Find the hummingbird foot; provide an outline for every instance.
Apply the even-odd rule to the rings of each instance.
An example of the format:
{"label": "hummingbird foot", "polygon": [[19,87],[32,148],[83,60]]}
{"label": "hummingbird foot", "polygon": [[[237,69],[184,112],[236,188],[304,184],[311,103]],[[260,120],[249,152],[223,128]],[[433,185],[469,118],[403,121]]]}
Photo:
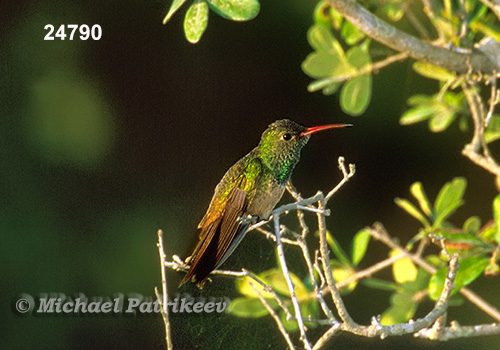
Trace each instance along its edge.
{"label": "hummingbird foot", "polygon": [[251,216],[250,214],[244,217],[239,217],[238,216],[237,221],[245,225],[246,224],[252,225],[259,221],[259,217],[255,215]]}

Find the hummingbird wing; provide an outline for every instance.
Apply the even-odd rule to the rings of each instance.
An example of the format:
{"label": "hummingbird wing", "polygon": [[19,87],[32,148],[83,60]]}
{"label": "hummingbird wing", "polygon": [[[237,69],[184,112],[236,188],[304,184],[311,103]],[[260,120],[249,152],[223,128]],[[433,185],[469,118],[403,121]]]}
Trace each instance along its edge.
{"label": "hummingbird wing", "polygon": [[202,287],[211,271],[218,267],[225,261],[240,242],[250,225],[249,221],[241,220],[245,217],[247,207],[255,195],[258,181],[262,173],[262,164],[258,158],[251,160],[244,161],[245,157],[233,166],[226,174],[217,188],[209,208],[200,223],[200,240],[189,260],[190,269],[181,282],[181,285],[191,279]]}

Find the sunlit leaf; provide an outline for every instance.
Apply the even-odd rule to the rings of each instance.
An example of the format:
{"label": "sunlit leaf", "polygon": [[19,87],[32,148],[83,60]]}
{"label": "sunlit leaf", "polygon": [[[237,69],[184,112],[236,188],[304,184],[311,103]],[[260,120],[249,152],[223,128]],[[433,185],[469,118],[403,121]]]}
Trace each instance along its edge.
{"label": "sunlit leaf", "polygon": [[[490,258],[481,256],[482,257],[474,257],[465,259],[460,262],[460,266],[457,272],[454,283],[455,287],[452,293],[456,293],[459,289],[472,283],[477,277],[481,275],[489,263]],[[448,271],[448,266],[437,271],[431,278],[429,285],[429,295],[432,300],[437,300],[441,294]]]}
{"label": "sunlit leaf", "polygon": [[405,199],[397,198],[394,199],[395,203],[400,207],[422,223],[425,227],[430,227],[430,223],[429,222],[425,217],[412,203]]}
{"label": "sunlit leaf", "polygon": [[486,268],[484,272],[486,276],[497,276],[500,272],[500,266],[496,263],[490,263]]}
{"label": "sunlit leaf", "polygon": [[344,21],[342,27],[341,31],[341,35],[345,42],[349,45],[354,45],[364,38],[367,35],[355,26],[350,22],[348,21]]}
{"label": "sunlit leaf", "polygon": [[389,291],[393,292],[394,291],[402,291],[403,289],[401,286],[393,282],[375,278],[366,278],[361,281],[362,284],[367,287],[380,290]]}
{"label": "sunlit leaf", "polygon": [[464,232],[478,232],[481,227],[481,219],[477,216],[472,216],[465,221],[462,228]]}
{"label": "sunlit leaf", "polygon": [[[270,285],[276,292],[286,296],[290,296],[290,291],[287,283],[283,275],[283,272],[279,269],[275,268],[265,272],[259,275],[263,281]],[[309,295],[309,291],[301,280],[294,273],[290,272],[290,276],[294,286],[296,296],[300,299],[305,298]]]}
{"label": "sunlit leaf", "polygon": [[495,224],[495,234],[493,239],[496,243],[500,244],[500,195],[497,195],[494,200],[493,203],[493,212]]}
{"label": "sunlit leaf", "polygon": [[452,123],[455,118],[456,114],[453,110],[447,110],[445,109],[435,114],[430,118],[429,123],[429,127],[432,132],[441,132],[447,129],[450,124]]}
{"label": "sunlit leaf", "polygon": [[336,83],[328,85],[322,89],[322,93],[325,95],[331,95],[337,92],[339,88],[342,85],[339,83]]}
{"label": "sunlit leaf", "polygon": [[432,114],[436,112],[436,107],[432,105],[419,105],[419,106],[412,108],[408,110],[401,116],[400,121],[400,125],[408,125],[420,122],[425,120],[432,116]]}
{"label": "sunlit leaf", "polygon": [[[416,280],[418,272],[418,270],[410,258],[403,258],[398,260],[392,265],[393,275],[396,282],[400,284],[408,282],[412,282]],[[390,256],[392,257],[397,256],[402,253],[395,251],[391,251]]]}
{"label": "sunlit leaf", "polygon": [[436,66],[426,62],[418,61],[413,64],[413,68],[416,72],[425,77],[442,81],[446,81],[453,80],[456,78],[455,74],[441,67]]}
{"label": "sunlit leaf", "polygon": [[334,49],[333,42],[336,40],[331,33],[329,29],[323,26],[319,25],[313,25],[308,31],[307,35],[308,41],[312,48],[318,51],[329,51]]}
{"label": "sunlit leaf", "polygon": [[490,244],[484,241],[478,236],[474,233],[452,233],[445,230],[435,230],[434,235],[442,238],[447,248],[454,249],[472,249],[476,248],[485,251],[490,252],[494,250],[494,247]]}
{"label": "sunlit leaf", "polygon": [[[332,274],[336,282],[340,282],[345,280],[351,277],[355,274],[355,270],[351,267],[347,265],[343,265],[333,260],[331,262],[332,270]],[[355,289],[357,285],[357,281],[353,281],[348,285],[341,289],[341,293],[348,293]]]}
{"label": "sunlit leaf", "polygon": [[493,37],[496,41],[500,42],[500,29],[496,23],[494,24],[487,23],[482,21],[477,21],[470,24],[470,28],[474,31],[478,31],[482,33],[486,36]]}
{"label": "sunlit leaf", "polygon": [[357,266],[364,256],[367,250],[368,244],[370,240],[370,234],[368,230],[364,229],[357,232],[353,239],[352,258],[353,266]]}
{"label": "sunlit leaf", "polygon": [[342,87],[340,97],[340,106],[344,112],[353,116],[359,116],[365,112],[369,104],[371,97],[372,83],[372,79],[371,75],[361,75],[349,81]]}
{"label": "sunlit leaf", "polygon": [[[258,298],[252,298],[241,297],[233,299],[227,308],[226,312],[234,315],[239,317],[252,318],[256,318],[264,316],[268,314],[268,311]],[[273,299],[267,299],[267,301],[271,307],[275,308],[278,306],[277,302]]]}
{"label": "sunlit leaf", "polygon": [[492,116],[489,124],[485,131],[484,136],[486,143],[490,143],[499,139],[500,139],[500,115],[496,114],[492,115]]}
{"label": "sunlit leaf", "polygon": [[474,2],[474,6],[472,6],[472,8],[467,11],[466,18],[467,22],[469,25],[482,18],[483,15],[487,12],[488,8],[484,5],[478,2]]}
{"label": "sunlit leaf", "polygon": [[394,4],[396,3],[387,2],[382,7],[388,18],[392,21],[396,22],[400,20],[404,15],[404,11],[402,7],[402,5]]}
{"label": "sunlit leaf", "polygon": [[163,24],[166,24],[173,15],[186,1],[187,0],[173,0],[168,12],[163,21]]}
{"label": "sunlit leaf", "polygon": [[331,248],[334,255],[335,255],[342,265],[347,265],[348,267],[351,263],[347,255],[343,250],[335,239],[328,230],[326,232],[327,242]]}
{"label": "sunlit leaf", "polygon": [[334,29],[339,30],[340,30],[343,22],[343,18],[341,14],[335,9],[332,7],[330,7],[330,12],[331,22]]}
{"label": "sunlit leaf", "polygon": [[306,59],[302,64],[302,68],[304,72],[308,75],[313,78],[320,78],[328,76],[335,75],[338,70],[338,67],[343,65],[341,58],[337,55],[324,51],[316,51],[309,54]]}
{"label": "sunlit leaf", "polygon": [[314,21],[317,24],[322,26],[329,27],[330,25],[330,21],[329,12],[330,6],[324,1],[319,1],[316,6],[313,13]]}
{"label": "sunlit leaf", "polygon": [[260,5],[258,0],[207,0],[209,5],[212,10],[221,16],[225,18],[230,19],[234,21],[243,21],[250,20],[254,18],[258,15],[260,9]]}
{"label": "sunlit leaf", "polygon": [[421,182],[416,182],[411,185],[410,190],[412,194],[417,200],[424,214],[430,217],[432,212],[430,207],[431,205],[423,188],[423,186]]}
{"label": "sunlit leaf", "polygon": [[408,98],[408,104],[413,106],[420,105],[430,105],[432,104],[434,99],[433,96],[424,95],[420,94],[415,94]]}
{"label": "sunlit leaf", "polygon": [[360,69],[370,64],[371,62],[371,58],[368,52],[368,46],[371,41],[367,40],[361,45],[353,47],[346,52],[346,57],[349,63],[356,68]]}
{"label": "sunlit leaf", "polygon": [[290,333],[296,332],[299,329],[297,321],[294,319],[287,319],[287,317],[284,311],[282,309],[280,312],[280,319],[286,331]]}
{"label": "sunlit leaf", "polygon": [[455,211],[457,208],[463,204],[463,197],[467,184],[466,178],[460,177],[456,177],[451,181],[445,184],[440,191],[438,195],[434,204],[435,224],[439,225],[439,224]]}
{"label": "sunlit leaf", "polygon": [[319,313],[319,305],[317,299],[312,298],[307,300],[302,303],[300,303],[300,308],[302,316],[305,317],[314,319],[318,317]]}
{"label": "sunlit leaf", "polygon": [[208,22],[208,7],[207,3],[203,0],[196,0],[190,7],[186,13],[184,24],[184,29],[185,35],[188,41],[192,43],[197,43],[201,37],[207,26]]}
{"label": "sunlit leaf", "polygon": [[395,293],[391,298],[391,305],[381,316],[381,321],[380,319],[382,325],[390,325],[398,323],[405,323],[414,316],[415,313],[418,306],[418,304],[411,294],[405,293]]}
{"label": "sunlit leaf", "polygon": [[[272,294],[271,294],[264,290],[264,287],[253,279],[251,277],[245,276],[236,280],[236,288],[238,292],[245,296],[252,298],[258,298],[258,291],[265,298],[273,298]],[[257,289],[257,291],[254,290]]]}

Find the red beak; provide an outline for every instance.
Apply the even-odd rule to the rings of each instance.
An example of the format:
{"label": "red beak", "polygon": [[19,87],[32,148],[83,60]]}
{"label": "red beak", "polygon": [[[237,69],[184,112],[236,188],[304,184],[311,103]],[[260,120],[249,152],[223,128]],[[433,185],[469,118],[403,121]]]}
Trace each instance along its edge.
{"label": "red beak", "polygon": [[301,132],[300,136],[304,136],[311,135],[311,134],[325,130],[332,129],[348,127],[354,126],[351,124],[329,124],[331,125],[327,125],[312,127],[307,128],[305,131]]}

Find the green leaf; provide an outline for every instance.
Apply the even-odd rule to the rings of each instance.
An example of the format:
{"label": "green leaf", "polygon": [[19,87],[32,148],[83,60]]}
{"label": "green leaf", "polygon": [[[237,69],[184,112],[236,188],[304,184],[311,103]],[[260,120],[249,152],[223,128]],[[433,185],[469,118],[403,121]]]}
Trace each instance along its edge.
{"label": "green leaf", "polygon": [[472,216],[465,221],[462,228],[464,232],[471,232],[476,233],[480,230],[481,226],[481,219],[477,216]]}
{"label": "green leaf", "polygon": [[309,76],[313,78],[320,78],[328,76],[335,75],[338,67],[342,65],[341,58],[337,55],[329,52],[323,51],[315,51],[307,56],[306,60],[302,64],[302,68],[305,73]]}
{"label": "green leaf", "polygon": [[391,305],[381,316],[381,325],[390,325],[400,323],[405,323],[414,316],[418,306],[417,302],[411,294],[407,293],[396,293],[391,298]]}
{"label": "green leaf", "polygon": [[313,319],[318,318],[319,312],[319,307],[317,299],[311,298],[313,299],[309,299],[304,302],[300,304],[300,308],[302,316],[305,317],[311,318]]}
{"label": "green leaf", "polygon": [[212,10],[221,16],[227,19],[235,21],[245,21],[250,20],[254,18],[258,15],[260,9],[260,5],[258,0],[207,0],[209,5]]}
{"label": "green leaf", "polygon": [[336,93],[341,85],[340,83],[336,83],[328,85],[322,89],[322,93],[325,95],[331,95]]}
{"label": "green leaf", "polygon": [[446,82],[447,81],[456,79],[456,75],[453,73],[445,69],[431,64],[426,62],[418,61],[413,64],[413,68],[416,72],[425,77]]}
{"label": "green leaf", "polygon": [[184,29],[185,35],[188,41],[192,43],[197,43],[200,39],[207,26],[208,22],[208,7],[207,3],[203,0],[196,0],[190,7],[186,13],[184,24]]}
{"label": "green leaf", "polygon": [[441,132],[447,129],[448,127],[453,121],[454,120],[456,115],[455,111],[449,109],[445,109],[433,115],[429,121],[429,127],[432,132]]}
{"label": "green leaf", "polygon": [[350,266],[352,264],[351,263],[347,255],[343,250],[335,239],[330,233],[327,229],[326,234],[327,242],[330,246],[334,254],[338,259],[342,265]]}
{"label": "green leaf", "polygon": [[393,282],[388,281],[376,278],[366,278],[361,281],[362,284],[370,288],[381,290],[394,292],[395,291],[402,291],[403,289],[402,287],[397,284]]}
{"label": "green leaf", "polygon": [[296,332],[299,329],[297,321],[294,319],[287,319],[287,317],[284,311],[282,309],[280,312],[280,319],[286,331],[290,333]]}
{"label": "green leaf", "polygon": [[412,194],[417,200],[424,214],[430,217],[432,213],[430,207],[430,203],[426,195],[421,182],[416,182],[411,185],[410,190]]}
{"label": "green leaf", "polygon": [[417,94],[410,97],[409,97],[407,102],[408,104],[413,106],[420,105],[429,105],[433,104],[434,100],[434,98],[435,97],[426,95],[418,94]]}
{"label": "green leaf", "polygon": [[359,116],[365,112],[369,104],[371,97],[372,83],[372,79],[371,75],[361,75],[349,81],[342,87],[340,95],[340,106],[344,112],[353,116]]}
{"label": "green leaf", "polygon": [[[344,112],[354,116],[362,115],[367,109],[370,102],[372,91],[372,78],[371,74],[365,74],[348,81],[342,88],[340,92],[340,106]],[[353,47],[347,51],[346,56],[347,60],[351,66],[361,69],[371,63],[371,58],[368,49],[369,41],[365,41],[362,45]]]}
{"label": "green leaf", "polygon": [[186,1],[187,0],[173,0],[168,12],[163,21],[163,24],[166,24],[173,15]]}
{"label": "green leaf", "polygon": [[450,215],[460,206],[463,204],[463,197],[467,184],[466,178],[461,177],[456,177],[451,181],[445,184],[440,191],[438,195],[434,204],[435,226],[438,226]]}
{"label": "green leaf", "polygon": [[[234,315],[238,317],[252,318],[256,318],[264,316],[268,314],[268,311],[259,299],[253,298],[243,298],[239,298],[233,299],[226,310],[226,312]],[[267,299],[267,302],[270,304],[272,308],[276,308],[278,305],[275,299]]]}
{"label": "green leaf", "polygon": [[435,236],[444,238],[445,243],[446,247],[452,249],[473,249],[475,248],[483,250],[481,251],[492,252],[495,248],[490,244],[484,241],[474,233],[451,233],[445,230],[438,230],[434,232]]}
{"label": "green leaf", "polygon": [[353,47],[347,51],[346,56],[347,59],[349,63],[353,66],[358,69],[360,69],[371,63],[371,58],[368,52],[368,47],[369,41],[365,41],[362,46],[365,42],[367,43],[364,49],[363,47],[362,49],[361,45]]}
{"label": "green leaf", "polygon": [[491,263],[486,267],[485,271],[485,275],[488,276],[497,276],[500,272],[500,266],[496,263]]}
{"label": "green leaf", "polygon": [[370,240],[370,234],[368,230],[364,229],[357,232],[353,239],[352,260],[354,266],[357,266],[364,256],[367,250],[368,244]]}
{"label": "green leaf", "polygon": [[[272,294],[264,290],[264,287],[249,276],[245,276],[245,277],[237,279],[235,283],[236,285],[236,289],[243,295],[252,298],[258,298],[258,291],[265,298],[273,298]],[[268,282],[264,280],[265,284]],[[252,287],[252,283],[255,288]],[[257,291],[254,290],[257,289]],[[262,275],[261,278],[262,280]]]}
{"label": "green leaf", "polygon": [[349,45],[354,45],[364,38],[366,36],[364,32],[363,32],[355,26],[350,22],[348,21],[344,21],[342,27],[341,31],[341,35],[345,42]]}
{"label": "green leaf", "polygon": [[412,203],[405,199],[397,198],[393,199],[397,205],[401,208],[407,212],[412,216],[418,220],[426,227],[430,227],[430,223],[429,222],[425,217]]}
{"label": "green leaf", "polygon": [[500,115],[494,114],[492,116],[489,124],[485,131],[484,137],[486,142],[490,143],[499,139],[500,139]]}
{"label": "green leaf", "polygon": [[[336,282],[340,282],[345,280],[351,277],[355,274],[355,270],[349,265],[344,265],[335,260],[331,260],[330,263],[332,267],[332,274]],[[357,281],[354,281],[342,288],[340,291],[343,294],[349,293],[354,290],[357,285]]]}
{"label": "green leaf", "polygon": [[[394,278],[396,282],[400,284],[408,282],[412,282],[416,280],[418,272],[418,270],[410,258],[402,258],[394,263],[392,267],[393,273]],[[389,253],[391,257],[400,255],[399,252],[393,250]]]}
{"label": "green leaf", "polygon": [[308,31],[307,35],[308,41],[312,48],[318,51],[334,51],[338,53],[343,55],[344,53],[342,48],[338,42],[331,33],[329,29],[323,26],[319,25],[313,25]]}
{"label": "green leaf", "polygon": [[404,15],[404,11],[402,7],[402,5],[395,4],[395,3],[388,2],[384,4],[382,8],[383,10],[391,21],[396,22],[400,20]]}
{"label": "green leaf", "polygon": [[323,1],[319,1],[316,6],[313,13],[314,21],[317,24],[322,26],[329,27],[330,25],[329,10],[330,6],[325,2]]}
{"label": "green leaf", "polygon": [[432,116],[436,111],[436,107],[431,105],[420,105],[408,110],[401,116],[400,121],[400,125],[408,125],[420,122],[425,120]]}
{"label": "green leaf", "polygon": [[[481,256],[482,257],[474,257],[465,259],[460,262],[460,266],[457,272],[454,283],[455,287],[451,294],[456,293],[459,289],[472,283],[485,269],[489,264],[489,258]],[[431,278],[429,282],[429,295],[432,300],[437,300],[439,297],[443,289],[445,279],[448,271],[448,266],[437,271]]]}
{"label": "green leaf", "polygon": [[330,12],[331,22],[334,29],[339,30],[340,30],[343,22],[343,18],[341,14],[335,9],[332,7],[330,7]]}
{"label": "green leaf", "polygon": [[[281,270],[277,268],[273,268],[262,273],[259,276],[264,282],[272,287],[276,292],[286,296],[290,296],[290,292],[286,281]],[[290,276],[295,288],[294,287],[297,298],[302,299],[308,297],[309,293],[308,289],[300,279],[294,273],[290,272]]]}
{"label": "green leaf", "polygon": [[493,238],[496,243],[500,244],[500,195],[497,195],[494,200],[493,203],[493,212],[495,224],[495,233],[494,238]]}

